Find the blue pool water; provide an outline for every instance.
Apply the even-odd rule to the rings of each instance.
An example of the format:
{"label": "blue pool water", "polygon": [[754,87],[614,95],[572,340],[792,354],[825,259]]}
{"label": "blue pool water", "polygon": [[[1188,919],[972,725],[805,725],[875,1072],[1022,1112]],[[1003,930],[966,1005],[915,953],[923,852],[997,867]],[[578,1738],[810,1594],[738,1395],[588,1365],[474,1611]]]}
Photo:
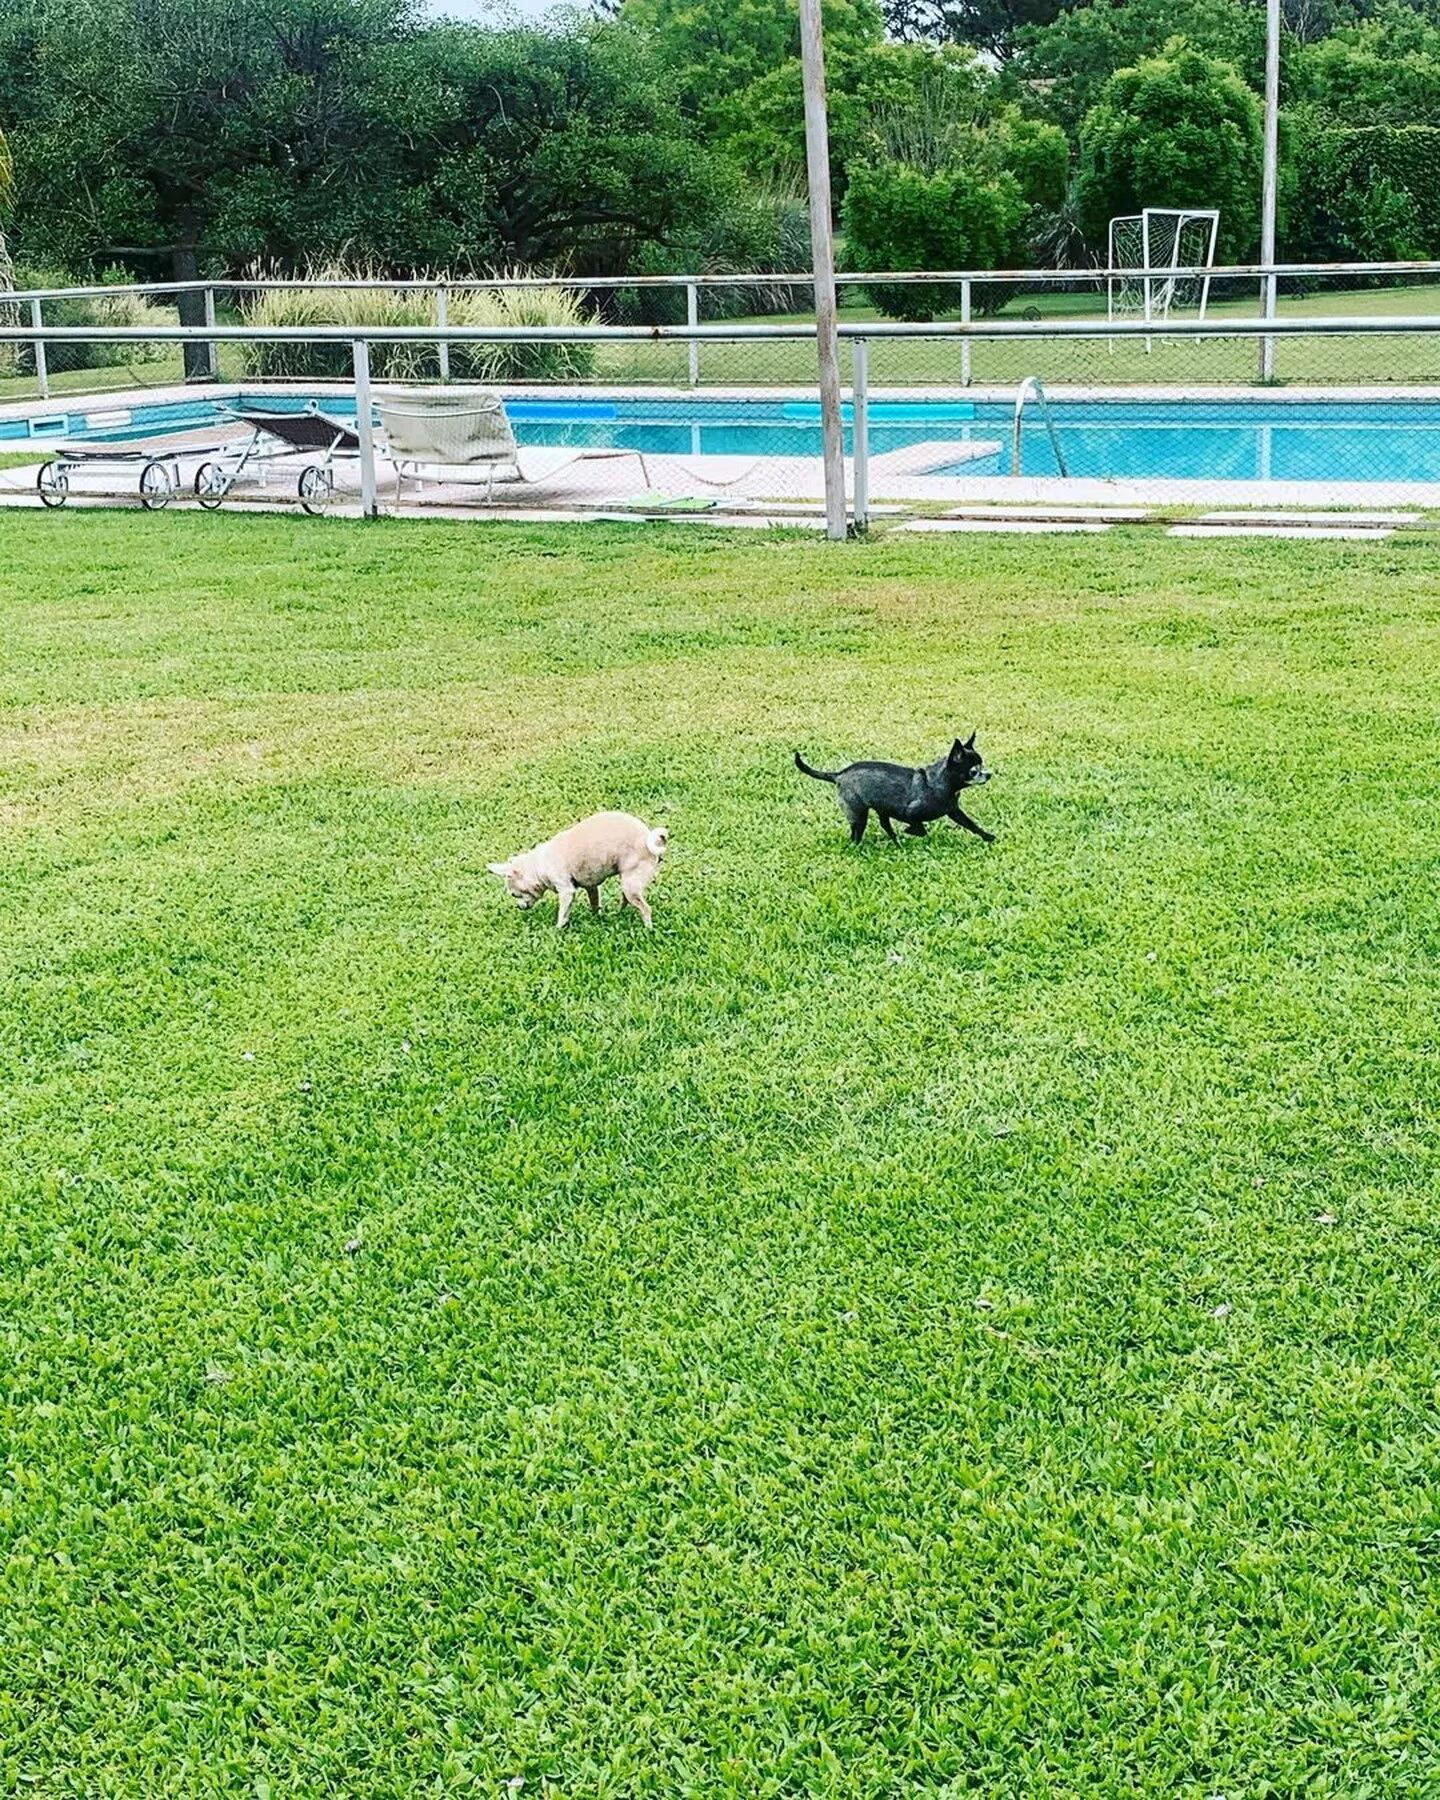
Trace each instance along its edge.
{"label": "blue pool water", "polygon": [[[1051,398],[1051,410],[1071,477],[1146,480],[1440,483],[1440,401],[1350,400],[1291,402],[1272,397],[1203,399],[1172,395],[1106,401]],[[506,406],[521,445],[617,447],[678,456],[819,457],[821,445],[817,406],[807,401],[754,401],[698,396],[692,399],[515,399]],[[933,444],[935,462],[907,458],[907,469],[949,475],[1003,475],[1010,472],[1011,403],[953,400],[873,403],[870,412],[871,456]],[[54,440],[121,444],[228,425],[214,401],[199,398],[133,406],[92,401],[82,411],[60,408],[0,422],[0,446]],[[1022,465],[1025,475],[1052,476],[1059,472],[1043,423],[1032,409],[1023,428]],[[248,398],[267,408],[304,409],[307,397],[266,392]],[[353,417],[354,405],[336,396],[320,402],[326,411]],[[992,446],[977,457],[955,452],[956,445]]]}

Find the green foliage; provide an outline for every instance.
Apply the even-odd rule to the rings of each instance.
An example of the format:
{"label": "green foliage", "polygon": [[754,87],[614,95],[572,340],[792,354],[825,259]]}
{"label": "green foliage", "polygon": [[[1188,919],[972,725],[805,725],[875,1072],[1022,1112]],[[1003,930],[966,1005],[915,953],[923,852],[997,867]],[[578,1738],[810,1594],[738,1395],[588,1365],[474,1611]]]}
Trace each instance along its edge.
{"label": "green foliage", "polygon": [[1219,261],[1241,261],[1256,255],[1262,159],[1262,120],[1259,100],[1232,67],[1174,39],[1163,54],[1111,75],[1081,127],[1077,196],[1090,242],[1103,245],[1109,218],[1151,207],[1219,207],[1220,215]]}
{"label": "green foliage", "polygon": [[[871,154],[854,166],[843,209],[847,260],[856,271],[1012,267],[1025,261],[1028,235],[1038,218],[1064,201],[1069,147],[1058,127],[1023,117],[1014,107],[999,107],[984,82],[963,87],[933,80],[920,86],[910,105],[875,114]],[[866,288],[875,304],[892,316],[915,320],[953,308],[959,297],[953,286],[942,284],[881,284]],[[973,291],[977,310],[998,310],[1010,295],[1004,286],[989,283]]]}
{"label": "green foliage", "polygon": [[1161,53],[1172,38],[1181,36],[1195,49],[1237,67],[1248,84],[1258,89],[1263,82],[1265,35],[1263,7],[1226,0],[1091,0],[1086,4],[1067,7],[1048,25],[1024,32],[1009,76],[1031,102],[1073,135],[1112,75]]}
{"label": "green foliage", "polygon": [[629,30],[574,20],[557,30],[414,29],[406,0],[204,0],[77,0],[62,7],[0,11],[0,112],[11,124],[23,203],[20,234],[30,250],[84,269],[123,247],[129,260],[153,273],[238,272],[256,259],[297,268],[319,255],[356,257],[386,269],[580,266],[598,272],[620,271],[643,245],[675,241],[723,201],[730,177],[683,123],[653,48]]}
{"label": "green foliage", "polygon": [[976,46],[1004,59],[1011,53],[1017,39],[1028,29],[1047,23],[1063,10],[1070,0],[883,0],[888,31],[894,38]]}
{"label": "green foliage", "polygon": [[[982,174],[959,164],[929,172],[894,160],[860,164],[852,170],[843,215],[848,263],[856,271],[997,268],[1013,266],[1028,208],[1018,180],[1008,170]],[[874,303],[893,318],[927,319],[958,304],[958,290],[946,284],[880,284],[866,287]]]}
{"label": "green foliage", "polygon": [[1440,27],[1433,18],[1391,0],[1373,16],[1314,43],[1295,49],[1286,60],[1288,99],[1353,126],[1429,124],[1440,125]]}
{"label": "green foliage", "polygon": [[1428,125],[1357,127],[1336,126],[1307,114],[1295,136],[1296,207],[1291,237],[1302,257],[1313,260],[1401,260],[1440,256],[1440,127]]}
{"label": "green foliage", "polygon": [[[122,292],[106,296],[47,300],[43,307],[44,323],[55,326],[152,327],[176,324],[175,306],[156,303],[132,293]],[[51,350],[52,364],[66,370],[132,367],[164,360],[172,353],[171,346],[158,342],[125,344],[68,342]],[[79,284],[63,269],[18,265],[14,269],[15,288],[22,290],[59,289]],[[34,352],[30,344],[15,345],[15,372],[28,373],[34,369]],[[113,266],[100,270],[96,283],[121,286],[131,280],[125,269]]]}
{"label": "green foliage", "polygon": [[[827,92],[832,183],[837,200],[843,197],[849,166],[872,148],[873,139],[893,121],[940,113],[973,122],[989,114],[997,105],[995,80],[967,47],[885,43],[867,44],[844,54],[827,51]],[[803,182],[805,167],[802,76],[799,61],[791,59],[747,88],[735,109],[736,121],[723,136],[723,149],[754,176]]]}
{"label": "green foliage", "polygon": [[[397,291],[380,288],[258,290],[244,306],[245,320],[254,325],[289,326],[336,324],[377,327],[434,324],[434,302],[429,290]],[[570,380],[586,378],[593,370],[593,347],[586,343],[453,343],[450,349],[452,379],[490,382]],[[549,287],[528,289],[456,290],[447,296],[448,323],[459,326],[581,325],[587,320],[573,291]],[[248,376],[271,379],[347,378],[353,365],[349,344],[319,342],[313,344],[251,343],[242,346]],[[379,379],[394,381],[434,379],[437,355],[431,344],[376,344],[371,349],[371,370]],[[308,274],[317,282],[374,278],[374,272],[336,265],[312,269]]]}
{"label": "green foliage", "polygon": [[[677,274],[776,273],[809,270],[811,254],[808,208],[802,194],[779,186],[736,190],[732,204],[703,223],[702,229],[672,245],[647,247],[631,265],[636,274]],[[811,287],[763,283],[702,289],[699,298],[701,320],[801,310],[814,303]],[[655,324],[684,323],[687,299],[681,289],[638,288],[620,291],[609,299],[614,315],[622,321]]]}
{"label": "green foliage", "polygon": [[[682,106],[711,141],[722,141],[749,128],[747,89],[787,67],[798,73],[799,17],[795,0],[624,0],[620,18],[655,45],[660,55],[673,72]],[[821,0],[827,64],[837,71],[856,53],[883,40],[883,19],[877,0]]]}

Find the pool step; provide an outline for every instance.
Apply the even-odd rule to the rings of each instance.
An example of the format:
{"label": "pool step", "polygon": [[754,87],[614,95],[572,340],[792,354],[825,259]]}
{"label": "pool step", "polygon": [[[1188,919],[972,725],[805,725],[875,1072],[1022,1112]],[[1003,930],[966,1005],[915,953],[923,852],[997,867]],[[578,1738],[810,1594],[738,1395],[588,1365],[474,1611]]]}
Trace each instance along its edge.
{"label": "pool step", "polygon": [[1373,526],[1311,525],[1270,525],[1257,523],[1233,524],[1201,522],[1176,525],[1169,528],[1167,535],[1177,538],[1202,539],[1223,539],[1320,540],[1384,541],[1392,535],[1390,528]]}
{"label": "pool step", "polygon": [[1415,525],[1422,523],[1422,515],[1414,512],[1356,511],[1274,511],[1232,510],[1207,512],[1201,515],[1198,522],[1207,525],[1245,525],[1320,528],[1333,526],[1352,527],[1391,527]]}
{"label": "pool step", "polygon": [[947,517],[910,520],[895,527],[896,532],[933,534],[948,533],[1032,535],[1055,534],[1097,534],[1107,532],[1111,527],[1108,521],[1091,519],[1039,519],[1002,517]]}
{"label": "pool step", "polygon": [[947,509],[941,516],[946,519],[1006,520],[1048,522],[1054,521],[1067,522],[1134,523],[1147,521],[1152,515],[1152,509],[1142,506],[1118,506],[1054,505],[1040,503],[988,504],[971,503]]}

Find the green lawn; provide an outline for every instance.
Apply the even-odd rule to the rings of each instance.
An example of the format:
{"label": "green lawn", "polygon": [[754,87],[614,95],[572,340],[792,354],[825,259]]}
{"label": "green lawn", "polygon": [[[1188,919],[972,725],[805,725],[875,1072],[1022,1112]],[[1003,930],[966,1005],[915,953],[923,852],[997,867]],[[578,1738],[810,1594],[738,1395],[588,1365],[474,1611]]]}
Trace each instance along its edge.
{"label": "green lawn", "polygon": [[[681,527],[547,528],[124,514],[3,517],[0,840],[4,1161],[0,1168],[0,1788],[38,1795],[1226,1796],[1435,1794],[1440,1784],[1440,1437],[1437,1431],[1440,923],[1437,911],[1440,551],[1428,544],[1201,544],[1136,533],[1089,540],[900,540],[843,546]],[[483,865],[603,803],[671,826],[651,937],[630,913],[519,913]],[[973,726],[998,776],[972,808],[999,836],[847,845],[831,791],[797,777],[788,756],[928,755]]]}

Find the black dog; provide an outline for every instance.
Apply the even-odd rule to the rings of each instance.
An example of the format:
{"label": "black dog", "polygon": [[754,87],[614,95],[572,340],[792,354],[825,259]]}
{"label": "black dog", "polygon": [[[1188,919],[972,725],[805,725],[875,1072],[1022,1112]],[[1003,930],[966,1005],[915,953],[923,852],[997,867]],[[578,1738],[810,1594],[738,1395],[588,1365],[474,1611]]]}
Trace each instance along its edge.
{"label": "black dog", "polygon": [[871,810],[875,812],[881,828],[893,842],[898,842],[891,820],[900,820],[912,836],[925,836],[927,823],[945,816],[990,843],[994,837],[960,808],[956,797],[965,787],[981,785],[990,779],[972,734],[968,741],[955,740],[949,752],[923,769],[877,761],[856,762],[835,773],[814,769],[795,752],[795,764],[804,775],[834,784],[850,826],[852,843],[862,840]]}

